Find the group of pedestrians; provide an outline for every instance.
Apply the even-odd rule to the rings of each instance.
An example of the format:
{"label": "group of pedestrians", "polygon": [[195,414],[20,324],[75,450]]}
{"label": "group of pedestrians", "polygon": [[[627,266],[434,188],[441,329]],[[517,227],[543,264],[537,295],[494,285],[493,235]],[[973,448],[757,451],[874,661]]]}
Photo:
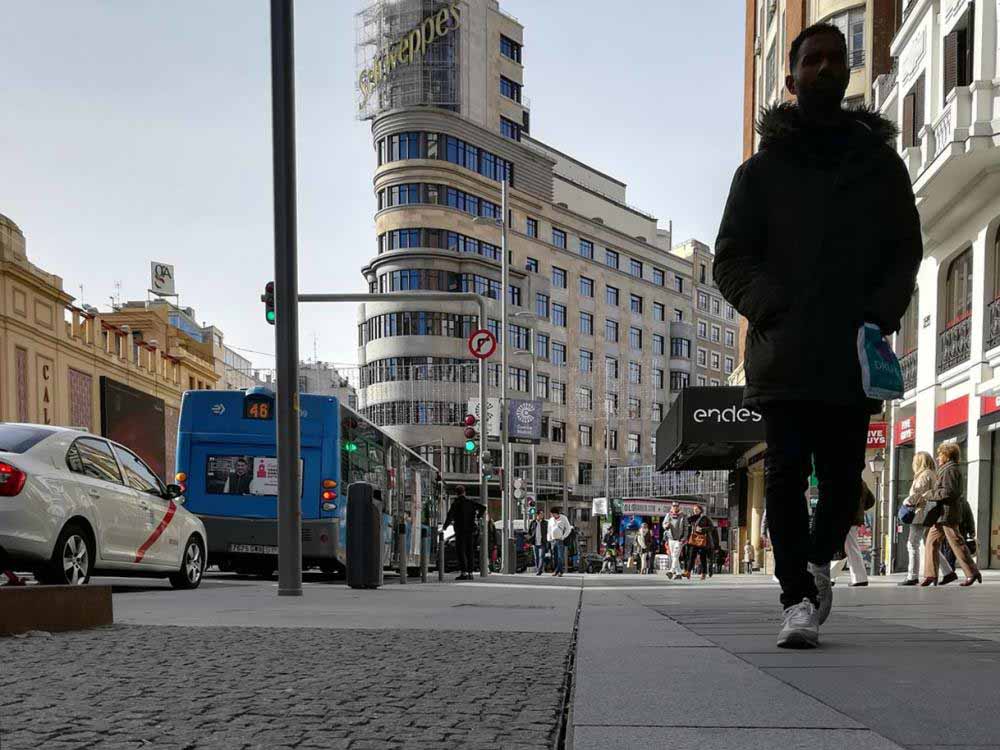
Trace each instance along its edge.
{"label": "group of pedestrians", "polygon": [[533,547],[536,571],[536,575],[541,576],[545,569],[545,563],[547,555],[551,556],[553,569],[552,576],[561,577],[565,573],[566,545],[571,538],[575,531],[566,516],[561,512],[561,508],[557,506],[550,509],[548,520],[541,514],[537,515],[529,526],[528,535]]}

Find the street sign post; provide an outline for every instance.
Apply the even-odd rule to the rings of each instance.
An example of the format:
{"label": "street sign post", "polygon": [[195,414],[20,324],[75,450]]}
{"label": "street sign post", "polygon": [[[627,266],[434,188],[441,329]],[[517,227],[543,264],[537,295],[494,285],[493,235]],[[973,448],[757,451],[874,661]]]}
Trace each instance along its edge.
{"label": "street sign post", "polygon": [[478,329],[471,334],[467,342],[470,353],[478,359],[485,359],[489,357],[496,351],[497,345],[497,338],[487,329]]}

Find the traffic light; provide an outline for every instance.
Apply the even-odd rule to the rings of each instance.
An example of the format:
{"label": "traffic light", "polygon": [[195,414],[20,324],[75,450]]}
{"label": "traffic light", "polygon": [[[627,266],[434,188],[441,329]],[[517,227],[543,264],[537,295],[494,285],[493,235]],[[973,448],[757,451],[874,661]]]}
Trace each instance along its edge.
{"label": "traffic light", "polygon": [[266,321],[273,326],[276,318],[274,296],[274,281],[269,281],[265,286],[264,294],[261,295],[261,301],[265,303],[265,315]]}
{"label": "traffic light", "polygon": [[464,419],[465,428],[464,433],[465,439],[465,450],[467,454],[471,454],[477,451],[479,434],[476,428],[478,419],[473,414],[467,414]]}
{"label": "traffic light", "polygon": [[346,452],[351,453],[355,452],[359,449],[356,442],[348,440],[343,443],[343,448]]}
{"label": "traffic light", "polygon": [[484,450],[482,454],[482,475],[484,479],[489,480],[493,478],[495,470],[495,468],[492,462],[493,460],[492,453],[488,450]]}

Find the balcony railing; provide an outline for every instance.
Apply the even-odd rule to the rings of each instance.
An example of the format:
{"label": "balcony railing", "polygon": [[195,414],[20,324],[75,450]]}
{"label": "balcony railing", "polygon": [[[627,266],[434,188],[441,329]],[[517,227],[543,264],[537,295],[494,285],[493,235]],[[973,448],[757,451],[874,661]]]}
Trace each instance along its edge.
{"label": "balcony railing", "polygon": [[915,388],[917,377],[917,350],[914,350],[899,358],[899,360],[902,372],[904,391],[908,391]]}
{"label": "balcony railing", "polygon": [[882,104],[887,100],[893,88],[896,84],[898,72],[898,58],[893,58],[890,70],[886,73],[881,75],[877,78],[875,86],[876,90],[876,103],[877,107],[881,108]]}
{"label": "balcony railing", "polygon": [[948,370],[969,360],[971,355],[971,317],[966,317],[947,328],[939,334],[939,357],[937,370],[939,374]]}
{"label": "balcony railing", "polygon": [[987,315],[988,327],[986,333],[986,337],[985,348],[987,351],[1000,345],[1000,297],[987,304]]}

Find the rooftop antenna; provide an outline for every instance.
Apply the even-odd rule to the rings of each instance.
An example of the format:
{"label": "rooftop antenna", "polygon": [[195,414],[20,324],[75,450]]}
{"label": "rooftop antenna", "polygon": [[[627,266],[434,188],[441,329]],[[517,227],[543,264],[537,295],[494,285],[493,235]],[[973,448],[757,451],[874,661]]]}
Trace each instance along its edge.
{"label": "rooftop antenna", "polygon": [[79,301],[81,305],[82,306],[84,302],[84,285],[80,283],[79,288],[80,292],[80,296]]}
{"label": "rooftop antenna", "polygon": [[314,331],[313,338],[313,344],[314,356],[313,358],[314,362],[318,362],[317,345],[317,336]]}

